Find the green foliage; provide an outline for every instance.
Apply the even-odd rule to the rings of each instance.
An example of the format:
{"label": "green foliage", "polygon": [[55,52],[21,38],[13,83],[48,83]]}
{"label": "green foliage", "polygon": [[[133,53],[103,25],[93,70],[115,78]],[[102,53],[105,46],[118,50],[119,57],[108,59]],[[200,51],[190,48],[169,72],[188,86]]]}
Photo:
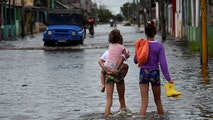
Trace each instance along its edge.
{"label": "green foliage", "polygon": [[[201,49],[200,50],[201,47],[201,45],[200,41],[193,41],[189,42],[189,47],[188,45],[190,52],[195,53],[199,53]],[[208,43],[208,55],[213,57],[213,47],[210,46],[213,46],[213,40],[209,40]]]}
{"label": "green foliage", "polygon": [[213,46],[212,48],[213,44],[213,39],[211,40],[209,40],[208,43],[208,51],[209,55],[213,57]]}
{"label": "green foliage", "polygon": [[123,4],[124,5],[120,8],[123,15],[126,19],[130,19],[128,18],[132,17],[132,15],[134,15],[136,8],[137,5],[134,3],[125,2],[127,3]]}
{"label": "green foliage", "polygon": [[190,41],[189,43],[189,47],[188,45],[190,52],[195,53],[196,52],[200,52],[200,41]]}
{"label": "green foliage", "polygon": [[126,3],[120,8],[122,13],[126,19],[127,17],[128,19],[129,14],[128,16],[129,13],[129,9],[131,9],[129,7],[131,6],[130,3],[126,2],[128,3]]}
{"label": "green foliage", "polygon": [[112,11],[110,11],[107,9],[99,9],[97,10],[98,16],[98,17],[100,20],[100,22],[108,22],[108,19],[113,18],[114,18],[114,17],[111,12]]}
{"label": "green foliage", "polygon": [[118,14],[115,16],[118,21],[119,22],[123,21],[123,16],[120,14]]}
{"label": "green foliage", "polygon": [[123,16],[121,14],[117,14],[116,16],[112,14],[112,12],[107,9],[99,9],[97,10],[98,16],[98,17],[100,20],[100,22],[108,22],[108,20],[112,18],[113,19],[115,19],[120,22],[123,21]]}

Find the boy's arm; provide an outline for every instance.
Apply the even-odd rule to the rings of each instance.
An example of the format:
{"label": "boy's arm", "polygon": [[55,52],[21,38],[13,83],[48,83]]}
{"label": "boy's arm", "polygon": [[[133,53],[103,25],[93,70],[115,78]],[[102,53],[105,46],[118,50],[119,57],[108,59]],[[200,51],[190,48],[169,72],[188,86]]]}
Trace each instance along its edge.
{"label": "boy's arm", "polygon": [[104,63],[105,61],[101,59],[98,61],[98,62],[101,68],[108,74],[116,74],[117,73],[117,69],[116,71],[111,71],[107,69],[104,65]]}
{"label": "boy's arm", "polygon": [[98,63],[103,70],[106,71],[106,69],[104,65],[104,63],[105,61],[101,59],[98,61]]}
{"label": "boy's arm", "polygon": [[125,54],[125,59],[129,58],[130,56],[129,50],[128,52],[125,48],[123,51],[124,56]]}

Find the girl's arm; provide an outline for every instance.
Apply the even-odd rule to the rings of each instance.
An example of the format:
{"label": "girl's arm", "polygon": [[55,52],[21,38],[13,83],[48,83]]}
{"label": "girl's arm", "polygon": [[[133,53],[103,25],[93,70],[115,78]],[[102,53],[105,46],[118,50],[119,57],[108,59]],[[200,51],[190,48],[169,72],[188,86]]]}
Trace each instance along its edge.
{"label": "girl's arm", "polygon": [[125,60],[123,56],[121,56],[116,66],[116,70],[118,71],[121,67],[124,61]]}
{"label": "girl's arm", "polygon": [[138,62],[135,54],[134,59],[134,63],[137,64],[138,64]]}
{"label": "girl's arm", "polygon": [[165,52],[163,46],[162,47],[159,54],[159,61],[162,72],[166,80],[171,83],[173,82],[173,79],[172,81],[169,73],[167,62]]}

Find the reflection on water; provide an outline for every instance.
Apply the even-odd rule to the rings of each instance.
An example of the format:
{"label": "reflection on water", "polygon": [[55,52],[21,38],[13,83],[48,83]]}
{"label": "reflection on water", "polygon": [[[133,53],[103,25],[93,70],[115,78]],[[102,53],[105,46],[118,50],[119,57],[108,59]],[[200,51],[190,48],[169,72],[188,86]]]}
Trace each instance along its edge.
{"label": "reflection on water", "polygon": [[147,113],[146,117],[142,117],[138,114],[140,113],[133,113],[130,115],[114,115],[117,113],[113,113],[109,116],[107,117],[103,114],[105,113],[93,113],[81,116],[80,118],[82,118],[82,120],[170,120],[169,113],[167,112],[166,111],[164,115],[159,115],[154,111],[150,111],[152,112],[147,112]]}
{"label": "reflection on water", "polygon": [[201,73],[203,78],[204,84],[205,85],[209,85],[210,83],[210,79],[208,67],[209,66],[203,65],[201,67]]}
{"label": "reflection on water", "polygon": [[194,107],[200,110],[200,114],[199,115],[200,117],[209,118],[213,118],[213,103],[212,98],[213,100],[212,96],[213,96],[212,90],[213,92],[213,86],[210,80],[209,70],[208,66],[202,65],[201,68],[200,77],[198,77],[198,80],[196,86],[196,92],[195,90],[196,96],[196,101],[193,105],[193,107]]}

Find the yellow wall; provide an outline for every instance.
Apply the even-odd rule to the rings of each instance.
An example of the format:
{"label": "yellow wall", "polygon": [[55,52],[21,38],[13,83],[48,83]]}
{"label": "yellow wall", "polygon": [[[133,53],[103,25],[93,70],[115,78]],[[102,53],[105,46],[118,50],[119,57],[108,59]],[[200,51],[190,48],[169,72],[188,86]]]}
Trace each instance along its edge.
{"label": "yellow wall", "polygon": [[[21,6],[21,0],[15,0],[15,5],[17,6]],[[11,6],[12,4],[13,6],[13,0],[9,0],[7,0],[6,4],[9,4],[9,1],[10,1]],[[1,1],[3,0],[0,0]]]}
{"label": "yellow wall", "polygon": [[34,0],[25,0],[25,6],[34,6]]}
{"label": "yellow wall", "polygon": [[[34,6],[34,0],[24,0],[24,5],[27,6]],[[15,0],[15,5],[20,6],[21,6],[22,2],[22,0]],[[13,4],[13,0],[10,0],[11,4]],[[8,0],[7,4],[9,4],[9,0]]]}
{"label": "yellow wall", "polygon": [[[15,0],[15,5],[20,6],[21,6],[21,0]],[[13,3],[12,1],[11,3]]]}

